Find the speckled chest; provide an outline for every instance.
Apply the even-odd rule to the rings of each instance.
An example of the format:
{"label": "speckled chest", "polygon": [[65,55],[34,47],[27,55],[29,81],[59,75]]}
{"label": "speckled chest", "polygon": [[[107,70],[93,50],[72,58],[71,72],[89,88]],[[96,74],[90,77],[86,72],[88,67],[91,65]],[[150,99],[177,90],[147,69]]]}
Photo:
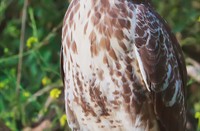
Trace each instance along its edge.
{"label": "speckled chest", "polygon": [[[72,110],[82,130],[87,129],[88,128],[83,126],[89,124],[88,130],[96,129],[94,125],[97,124],[97,128],[112,129],[125,129],[125,126],[132,124],[133,129],[137,126],[141,125],[141,121],[147,117],[148,113],[143,112],[144,108],[147,108],[152,104],[147,101],[148,96],[146,93],[147,91],[144,85],[137,61],[135,59],[135,55],[133,47],[134,41],[134,30],[135,26],[134,15],[134,5],[130,2],[122,0],[117,1],[115,0],[100,0],[96,2],[89,0],[84,1],[74,0],[71,4],[65,16],[62,41],[63,41],[65,84],[65,99],[69,110]],[[136,121],[136,114],[141,115]],[[147,125],[152,125],[152,123],[146,122]],[[143,125],[143,129],[146,129],[145,125]]]}

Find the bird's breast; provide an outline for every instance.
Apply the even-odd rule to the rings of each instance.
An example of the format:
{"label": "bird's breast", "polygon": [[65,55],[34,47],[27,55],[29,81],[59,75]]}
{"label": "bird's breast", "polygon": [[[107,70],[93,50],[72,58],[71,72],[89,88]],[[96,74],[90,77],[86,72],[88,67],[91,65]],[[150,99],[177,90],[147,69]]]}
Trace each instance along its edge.
{"label": "bird's breast", "polygon": [[112,3],[110,2],[103,6],[94,3],[93,7],[91,9],[91,3],[79,4],[81,3],[76,0],[70,5],[65,17],[63,31],[63,47],[65,82],[65,98],[69,115],[74,111],[74,116],[77,120],[81,129],[84,130],[93,130],[97,131],[102,129],[107,130],[129,130],[142,131],[156,123],[155,120],[155,116],[149,112],[152,108],[151,101],[147,101],[148,97],[146,88],[144,87],[144,83],[139,69],[134,50],[134,33],[135,23],[134,19],[135,15],[133,9],[135,8],[128,2],[122,3],[119,1]]}

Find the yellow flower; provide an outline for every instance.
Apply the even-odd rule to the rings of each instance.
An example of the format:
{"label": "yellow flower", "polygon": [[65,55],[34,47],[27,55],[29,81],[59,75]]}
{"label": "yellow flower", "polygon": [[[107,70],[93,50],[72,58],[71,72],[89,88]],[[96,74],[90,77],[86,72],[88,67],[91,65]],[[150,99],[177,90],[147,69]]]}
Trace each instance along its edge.
{"label": "yellow flower", "polygon": [[1,82],[0,83],[0,89],[3,89],[5,87],[5,83]]}
{"label": "yellow flower", "polygon": [[60,124],[62,127],[66,124],[67,118],[65,114],[63,114],[59,120],[60,122]]}
{"label": "yellow flower", "polygon": [[200,112],[196,112],[195,114],[195,118],[200,119]]}
{"label": "yellow flower", "polygon": [[200,16],[199,16],[197,21],[200,22]]}
{"label": "yellow flower", "polygon": [[30,96],[30,92],[26,91],[24,91],[23,94],[24,97],[29,97]]}
{"label": "yellow flower", "polygon": [[9,49],[8,48],[4,48],[4,52],[6,55],[9,51]]}
{"label": "yellow flower", "polygon": [[10,80],[6,79],[2,81],[0,81],[0,89],[3,89],[4,88],[8,85],[9,81]]}
{"label": "yellow flower", "polygon": [[33,44],[38,42],[38,39],[35,37],[29,37],[26,43],[26,46],[29,48],[31,48]]}
{"label": "yellow flower", "polygon": [[61,92],[62,91],[56,88],[55,88],[51,90],[50,93],[50,97],[54,99],[58,98],[60,96]]}
{"label": "yellow flower", "polygon": [[6,121],[5,125],[6,123],[6,126],[10,127],[11,125],[12,124],[8,121]]}
{"label": "yellow flower", "polygon": [[200,128],[200,112],[196,112],[195,114],[195,118],[198,119],[198,128]]}
{"label": "yellow flower", "polygon": [[49,78],[45,76],[45,77],[42,78],[42,83],[44,86],[52,82],[51,81]]}

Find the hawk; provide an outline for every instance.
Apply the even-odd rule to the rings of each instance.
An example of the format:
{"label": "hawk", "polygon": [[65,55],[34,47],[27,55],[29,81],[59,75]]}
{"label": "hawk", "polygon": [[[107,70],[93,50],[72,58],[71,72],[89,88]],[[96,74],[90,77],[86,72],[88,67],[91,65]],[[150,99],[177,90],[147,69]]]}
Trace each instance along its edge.
{"label": "hawk", "polygon": [[186,85],[186,67],[181,49],[175,37],[172,33],[169,27],[159,14],[155,12],[149,0],[72,0],[72,1],[65,15],[63,24],[62,33],[61,62],[61,72],[63,79],[65,90],[65,104],[68,123],[72,130],[89,131],[184,131],[185,129],[186,118],[185,95],[184,88]]}

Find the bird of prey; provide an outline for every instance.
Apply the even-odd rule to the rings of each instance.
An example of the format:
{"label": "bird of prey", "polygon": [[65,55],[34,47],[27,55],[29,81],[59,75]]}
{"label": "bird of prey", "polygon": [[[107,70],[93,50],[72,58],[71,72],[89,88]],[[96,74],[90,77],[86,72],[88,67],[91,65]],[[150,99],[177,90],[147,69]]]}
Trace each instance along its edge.
{"label": "bird of prey", "polygon": [[66,13],[64,19],[62,31],[61,64],[61,72],[65,89],[65,103],[66,111],[69,127],[75,131],[167,131],[184,131],[186,120],[185,94],[186,78],[186,69],[182,51],[174,35],[165,21],[161,17],[152,7],[149,0],[72,0]]}

